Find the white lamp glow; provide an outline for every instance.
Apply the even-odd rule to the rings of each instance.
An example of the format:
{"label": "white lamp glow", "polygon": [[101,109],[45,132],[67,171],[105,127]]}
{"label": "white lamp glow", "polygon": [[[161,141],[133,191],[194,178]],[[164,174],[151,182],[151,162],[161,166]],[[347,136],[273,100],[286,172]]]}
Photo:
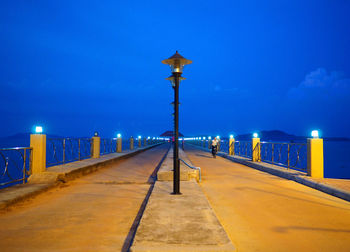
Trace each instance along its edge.
{"label": "white lamp glow", "polygon": [[319,138],[319,131],[318,130],[314,130],[311,132],[311,136],[314,138]]}
{"label": "white lamp glow", "polygon": [[121,136],[121,134],[119,132],[117,135],[117,138],[120,138]]}
{"label": "white lamp glow", "polygon": [[38,134],[40,134],[44,131],[43,130],[42,126],[36,126],[35,128],[35,132]]}
{"label": "white lamp glow", "polygon": [[253,138],[258,138],[258,133],[253,133]]}

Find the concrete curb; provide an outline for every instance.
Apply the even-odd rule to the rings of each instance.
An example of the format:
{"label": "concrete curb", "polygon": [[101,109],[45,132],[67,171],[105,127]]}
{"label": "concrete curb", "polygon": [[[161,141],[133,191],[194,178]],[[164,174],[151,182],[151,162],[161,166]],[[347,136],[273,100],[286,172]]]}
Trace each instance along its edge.
{"label": "concrete curb", "polygon": [[[219,151],[217,155],[230,160],[247,166],[276,176],[290,180],[292,180],[296,182],[315,189],[331,195],[342,199],[350,202],[350,191],[346,191],[336,187],[326,184],[314,181],[303,173],[298,171],[292,170],[282,170],[286,168],[276,166],[264,162],[256,163],[258,162],[253,162],[246,158],[234,156],[230,156],[227,154]],[[190,144],[190,145],[203,151],[210,152],[209,149],[194,145]]]}
{"label": "concrete curb", "polygon": [[[131,157],[162,144],[162,143],[157,144],[138,149],[125,153],[119,153],[116,157],[114,153],[103,156],[97,159],[89,159],[53,167],[49,167],[47,172],[31,177],[26,184],[21,184],[6,188],[0,190],[0,210],[4,210],[9,207],[17,203],[33,197],[63,183],[67,182],[96,171],[114,162]],[[66,171],[61,171],[63,166],[76,166],[76,169],[71,167]]]}

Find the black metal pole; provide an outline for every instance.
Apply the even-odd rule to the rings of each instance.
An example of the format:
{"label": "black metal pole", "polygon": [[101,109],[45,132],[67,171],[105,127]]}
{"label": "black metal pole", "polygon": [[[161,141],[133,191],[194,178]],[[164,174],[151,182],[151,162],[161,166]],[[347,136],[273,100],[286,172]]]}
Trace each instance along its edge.
{"label": "black metal pole", "polygon": [[180,168],[178,150],[178,145],[179,131],[178,127],[179,123],[179,79],[181,75],[181,73],[173,73],[175,81],[174,94],[174,103],[175,101],[174,112],[175,117],[174,120],[174,161],[173,159],[174,164],[173,183],[174,181],[173,190],[173,194],[181,194],[180,191]]}

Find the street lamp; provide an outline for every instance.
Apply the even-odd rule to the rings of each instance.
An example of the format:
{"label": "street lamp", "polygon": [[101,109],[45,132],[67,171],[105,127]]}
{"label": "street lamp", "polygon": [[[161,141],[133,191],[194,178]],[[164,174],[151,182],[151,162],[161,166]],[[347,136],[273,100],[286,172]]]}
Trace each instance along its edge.
{"label": "street lamp", "polygon": [[173,165],[174,169],[173,182],[173,194],[180,194],[180,166],[178,152],[178,148],[179,132],[178,127],[179,115],[179,111],[178,107],[179,103],[179,81],[185,79],[181,77],[183,70],[184,65],[191,64],[193,61],[186,59],[177,52],[169,58],[162,61],[163,64],[169,65],[171,69],[172,75],[166,79],[170,81],[174,90],[174,156]]}

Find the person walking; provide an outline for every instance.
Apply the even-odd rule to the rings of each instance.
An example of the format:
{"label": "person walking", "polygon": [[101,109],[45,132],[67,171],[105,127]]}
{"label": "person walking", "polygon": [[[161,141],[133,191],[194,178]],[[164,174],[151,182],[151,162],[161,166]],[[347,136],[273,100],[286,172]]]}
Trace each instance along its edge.
{"label": "person walking", "polygon": [[217,151],[218,149],[217,150],[218,146],[218,139],[215,137],[212,141],[211,146],[213,158],[216,158]]}

